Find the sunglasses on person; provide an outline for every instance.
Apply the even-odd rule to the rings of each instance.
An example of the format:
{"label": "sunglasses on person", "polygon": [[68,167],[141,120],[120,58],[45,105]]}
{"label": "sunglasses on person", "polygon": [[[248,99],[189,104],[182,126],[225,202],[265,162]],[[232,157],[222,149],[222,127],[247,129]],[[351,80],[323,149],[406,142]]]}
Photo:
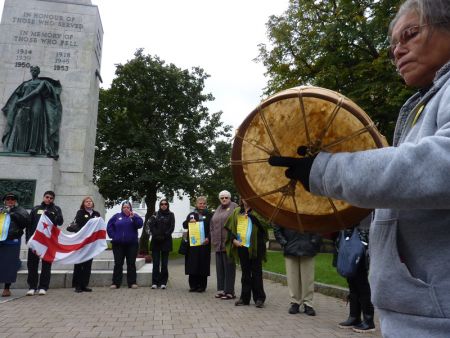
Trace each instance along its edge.
{"label": "sunglasses on person", "polygon": [[166,205],[167,207],[168,203],[162,203],[160,204],[161,206]]}
{"label": "sunglasses on person", "polygon": [[17,199],[13,197],[6,197],[5,200],[9,201],[13,200],[14,201]]}
{"label": "sunglasses on person", "polygon": [[226,196],[225,196],[220,197],[221,200],[225,200],[230,198]]}

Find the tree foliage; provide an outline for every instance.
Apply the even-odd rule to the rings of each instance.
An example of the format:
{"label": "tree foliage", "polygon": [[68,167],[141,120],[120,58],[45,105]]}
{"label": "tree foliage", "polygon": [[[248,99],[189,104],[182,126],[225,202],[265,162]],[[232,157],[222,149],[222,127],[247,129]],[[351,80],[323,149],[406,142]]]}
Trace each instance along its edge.
{"label": "tree foliage", "polygon": [[212,162],[205,173],[205,177],[200,194],[207,196],[207,202],[209,207],[216,208],[220,203],[218,197],[219,192],[223,190],[228,190],[232,196],[232,200],[236,202],[239,196],[233,181],[232,177],[230,161],[231,155],[231,143],[224,141],[218,141],[213,152]]}
{"label": "tree foliage", "polygon": [[[204,103],[215,98],[210,94],[204,94],[204,82],[209,76],[200,68],[194,68],[190,71],[181,69],[172,64],[167,64],[157,56],[143,55],[143,49],[138,49],[133,59],[124,64],[117,65],[115,77],[110,88],[100,92],[96,153],[94,169],[97,185],[110,206],[131,196],[135,201],[145,197],[147,208],[146,220],[154,211],[154,206],[159,192],[169,198],[181,190],[193,197],[205,190],[204,183],[225,165],[229,165],[229,157],[226,164],[216,159],[215,154],[224,145],[217,140],[230,137],[230,126],[223,125],[221,121],[221,111],[210,115]],[[141,240],[141,251],[147,251],[143,246]]]}
{"label": "tree foliage", "polygon": [[258,60],[265,65],[269,79],[265,94],[270,94],[284,89],[307,84],[323,87],[337,91],[347,96],[363,108],[376,123],[381,132],[390,138],[393,132],[396,116],[401,105],[411,93],[397,74],[386,54],[388,43],[386,38],[389,24],[399,6],[400,0],[325,0],[321,1],[299,0],[291,0],[288,8],[285,13],[279,16],[271,16],[267,24],[269,40],[273,46],[273,49],[262,43]]}

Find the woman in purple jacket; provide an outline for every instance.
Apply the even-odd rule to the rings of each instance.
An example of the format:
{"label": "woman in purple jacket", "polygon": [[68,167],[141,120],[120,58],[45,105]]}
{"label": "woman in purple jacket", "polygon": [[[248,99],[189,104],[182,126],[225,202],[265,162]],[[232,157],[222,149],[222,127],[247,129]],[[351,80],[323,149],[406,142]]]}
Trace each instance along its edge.
{"label": "woman in purple jacket", "polygon": [[127,201],[123,201],[121,208],[121,212],[116,214],[108,221],[107,228],[107,232],[112,241],[112,246],[114,258],[114,268],[111,289],[116,289],[120,287],[122,283],[123,273],[123,266],[125,258],[127,262],[127,281],[128,287],[134,289],[138,288],[136,281],[136,260],[138,249],[138,229],[143,227],[143,219],[138,215],[133,213],[131,204]]}

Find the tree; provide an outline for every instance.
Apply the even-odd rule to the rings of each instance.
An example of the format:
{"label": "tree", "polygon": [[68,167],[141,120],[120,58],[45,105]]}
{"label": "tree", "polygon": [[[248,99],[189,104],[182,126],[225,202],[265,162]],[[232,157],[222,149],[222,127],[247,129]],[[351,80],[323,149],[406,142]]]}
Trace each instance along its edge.
{"label": "tree", "polygon": [[230,162],[231,154],[231,143],[222,140],[217,142],[213,152],[212,164],[206,170],[202,188],[200,193],[206,196],[208,205],[214,208],[220,204],[218,197],[219,192],[223,190],[228,190],[232,196],[232,200],[236,201],[238,198],[238,193],[233,181]]}
{"label": "tree", "polygon": [[291,0],[286,12],[280,16],[271,16],[267,25],[269,39],[274,48],[261,44],[258,60],[263,63],[267,70],[266,75],[270,78],[265,91],[267,95],[287,88],[308,84],[323,87],[337,91],[347,96],[363,108],[375,122],[377,126],[389,139],[392,135],[399,108],[412,91],[406,88],[402,80],[396,73],[386,53],[388,44],[386,37],[389,23],[396,11],[401,0],[325,0],[321,1],[301,0]]}
{"label": "tree", "polygon": [[[212,95],[203,93],[205,80],[209,76],[200,68],[196,67],[190,71],[181,69],[172,64],[167,64],[157,56],[145,55],[140,48],[127,63],[117,65],[114,79],[110,88],[100,92],[96,154],[94,169],[97,184],[102,195],[106,197],[108,205],[113,205],[121,200],[131,197],[135,200],[144,199],[147,206],[146,222],[153,213],[158,191],[170,199],[181,190],[193,197],[202,190],[204,174],[214,166],[214,151],[218,138],[228,138],[231,127],[221,123],[221,111],[210,115],[203,103],[214,99]],[[140,241],[140,253],[148,253],[148,237],[144,231]]]}

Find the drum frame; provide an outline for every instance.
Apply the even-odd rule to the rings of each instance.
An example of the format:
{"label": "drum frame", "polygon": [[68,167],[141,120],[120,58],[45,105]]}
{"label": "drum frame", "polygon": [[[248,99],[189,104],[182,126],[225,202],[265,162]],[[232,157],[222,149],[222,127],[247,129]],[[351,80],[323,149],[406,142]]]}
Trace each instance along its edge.
{"label": "drum frame", "polygon": [[[231,159],[233,179],[241,196],[251,207],[274,223],[281,226],[304,232],[326,233],[349,227],[357,224],[371,212],[371,210],[351,206],[342,210],[338,211],[331,198],[327,198],[334,212],[326,215],[312,215],[296,213],[279,208],[287,198],[292,198],[296,210],[298,210],[295,194],[296,184],[302,184],[292,179],[288,184],[273,191],[266,192],[258,195],[251,187],[245,178],[244,165],[252,161],[242,161],[242,146],[245,141],[269,154],[266,159],[255,159],[253,163],[268,161],[269,155],[282,156],[277,149],[268,125],[262,112],[264,108],[275,102],[286,99],[299,98],[301,112],[304,120],[306,136],[309,143],[311,154],[330,149],[330,145],[322,146],[320,142],[312,143],[309,135],[304,106],[303,98],[315,98],[327,101],[336,105],[322,134],[322,139],[341,108],[347,110],[363,124],[364,128],[340,140],[341,142],[349,138],[355,137],[368,131],[378,149],[387,145],[387,141],[378,131],[372,121],[362,109],[343,95],[324,88],[307,86],[309,87],[297,87],[283,91],[268,98],[249,114],[237,131],[234,140]],[[261,115],[275,151],[270,150],[248,141],[244,138],[249,126],[257,114]],[[283,193],[276,207],[259,197],[279,192]]]}

